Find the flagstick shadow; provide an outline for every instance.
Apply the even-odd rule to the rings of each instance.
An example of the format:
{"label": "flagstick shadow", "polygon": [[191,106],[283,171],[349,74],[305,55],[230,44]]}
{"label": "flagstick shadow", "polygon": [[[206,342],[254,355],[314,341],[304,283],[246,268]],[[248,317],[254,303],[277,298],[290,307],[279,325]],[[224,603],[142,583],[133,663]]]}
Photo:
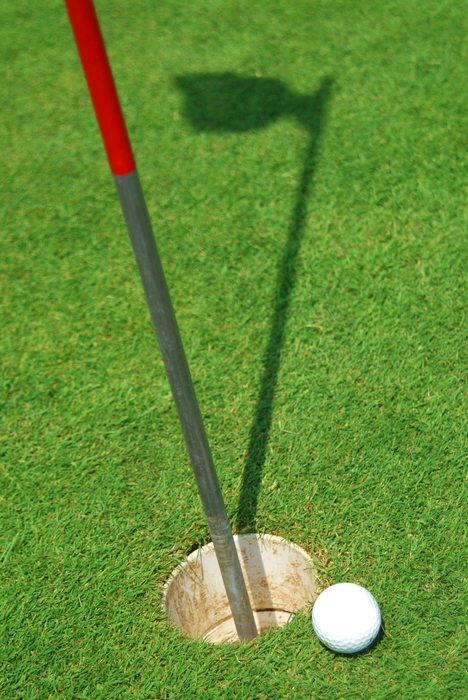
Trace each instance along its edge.
{"label": "flagstick shadow", "polygon": [[288,315],[292,292],[296,281],[298,256],[307,216],[308,201],[314,182],[314,175],[316,170],[319,140],[324,127],[326,105],[331,87],[331,79],[325,79],[313,98],[308,100],[308,114],[299,114],[302,124],[309,130],[309,140],[304,158],[304,164],[297,192],[295,205],[291,219],[286,243],[279,268],[273,305],[273,312],[269,337],[262,365],[263,369],[253,422],[250,429],[248,446],[236,516],[236,528],[238,532],[256,532],[256,515],[263,470],[271,429],[274,401]]}
{"label": "flagstick shadow", "polygon": [[331,78],[325,78],[316,93],[309,95],[296,94],[279,80],[271,78],[241,76],[231,73],[209,73],[178,76],[174,82],[184,95],[184,114],[196,131],[239,133],[261,129],[282,117],[293,117],[305,129],[309,137],[285,247],[278,271],[270,333],[262,364],[262,374],[253,422],[250,429],[248,446],[236,516],[236,528],[238,532],[255,532],[257,507],[272,420],[274,400],[291,297],[296,280],[298,255],[306,221],[308,201],[313,185],[317,162],[319,140],[324,128],[326,107],[332,83]]}

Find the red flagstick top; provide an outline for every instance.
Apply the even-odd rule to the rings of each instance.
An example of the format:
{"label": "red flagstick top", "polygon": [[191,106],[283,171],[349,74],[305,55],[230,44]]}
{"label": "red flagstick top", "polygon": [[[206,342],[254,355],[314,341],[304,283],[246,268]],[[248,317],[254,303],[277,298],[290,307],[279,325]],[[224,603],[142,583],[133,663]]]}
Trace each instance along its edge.
{"label": "red flagstick top", "polygon": [[125,175],[135,170],[136,166],[128,134],[105,47],[94,5],[92,0],[65,0],[70,21],[95,111],[111,170],[114,175]]}

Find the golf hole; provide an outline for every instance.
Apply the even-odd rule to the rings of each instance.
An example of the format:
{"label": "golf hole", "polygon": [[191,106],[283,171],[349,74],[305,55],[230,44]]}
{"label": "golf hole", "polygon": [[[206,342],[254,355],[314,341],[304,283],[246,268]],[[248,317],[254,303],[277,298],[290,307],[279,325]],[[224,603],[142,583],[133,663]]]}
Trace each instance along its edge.
{"label": "golf hole", "polygon": [[[260,634],[273,627],[283,627],[293,615],[316,596],[316,578],[310,557],[300,547],[277,536],[251,534],[234,537],[257,627]],[[213,545],[211,543],[189,554],[187,559],[174,570],[164,587],[163,607],[172,623],[183,632],[194,638],[202,638],[211,643],[236,642],[238,637],[225,591]]]}

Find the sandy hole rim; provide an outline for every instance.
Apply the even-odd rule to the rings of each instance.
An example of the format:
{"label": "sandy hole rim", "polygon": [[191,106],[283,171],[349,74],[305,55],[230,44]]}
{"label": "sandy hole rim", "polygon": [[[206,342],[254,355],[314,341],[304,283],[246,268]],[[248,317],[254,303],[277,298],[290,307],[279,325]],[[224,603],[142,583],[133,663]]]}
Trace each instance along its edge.
{"label": "sandy hole rim", "polygon": [[[251,533],[234,536],[260,635],[270,629],[283,627],[301,610],[310,609],[318,594],[318,576],[311,557],[303,548],[291,541],[276,535]],[[191,623],[178,624],[179,614],[173,610],[177,605],[177,599],[169,600],[173,586],[179,584],[180,589],[189,578],[188,585],[197,591],[204,588],[199,599],[196,593],[190,601],[195,601],[194,608],[205,609],[201,600],[206,595],[212,582],[209,576],[205,577],[204,566],[211,557],[211,568],[216,560],[211,542],[193,551],[173,569],[163,588],[161,607],[169,624],[189,639],[203,639],[212,643],[230,642],[239,641],[229,608],[224,605],[219,617],[212,621],[204,631],[200,631],[200,621],[194,623],[192,628]],[[287,559],[293,561],[296,577],[286,596],[287,605],[281,596],[286,594],[281,592],[282,579],[275,579],[275,570],[278,565],[284,576]],[[259,565],[263,572],[262,586],[263,595],[269,595],[271,587],[274,591],[275,602],[264,605],[255,605],[254,600],[258,597],[260,589],[251,568]],[[252,566],[246,553],[250,549],[250,553],[257,551],[257,558]],[[218,582],[211,594],[215,597],[220,595]],[[219,568],[216,561],[216,570],[214,578],[220,578]],[[291,589],[301,589],[296,595],[296,603]],[[224,586],[222,586],[222,594],[227,605]],[[266,571],[264,565],[264,556],[269,564]],[[186,574],[188,578],[178,579]],[[264,614],[271,611],[271,615]]]}

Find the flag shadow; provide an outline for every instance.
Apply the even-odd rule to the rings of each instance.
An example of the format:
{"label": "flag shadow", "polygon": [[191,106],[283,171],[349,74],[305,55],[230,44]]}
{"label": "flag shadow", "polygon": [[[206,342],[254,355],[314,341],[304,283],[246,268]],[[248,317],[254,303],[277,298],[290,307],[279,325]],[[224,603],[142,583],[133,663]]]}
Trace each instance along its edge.
{"label": "flag shadow", "polygon": [[253,420],[250,428],[248,445],[236,515],[236,530],[243,533],[256,531],[256,515],[263,470],[271,428],[275,394],[292,292],[296,281],[298,256],[306,222],[308,200],[313,187],[318,155],[319,141],[325,125],[326,109],[332,83],[330,78],[323,79],[317,91],[310,96],[296,94],[276,78],[244,77],[229,73],[216,74],[196,74],[177,77],[175,83],[185,96],[184,114],[196,131],[224,132],[239,133],[263,128],[282,117],[293,116],[309,136],[285,246],[279,263],[273,302],[273,310],[269,336],[262,362],[261,380]]}

